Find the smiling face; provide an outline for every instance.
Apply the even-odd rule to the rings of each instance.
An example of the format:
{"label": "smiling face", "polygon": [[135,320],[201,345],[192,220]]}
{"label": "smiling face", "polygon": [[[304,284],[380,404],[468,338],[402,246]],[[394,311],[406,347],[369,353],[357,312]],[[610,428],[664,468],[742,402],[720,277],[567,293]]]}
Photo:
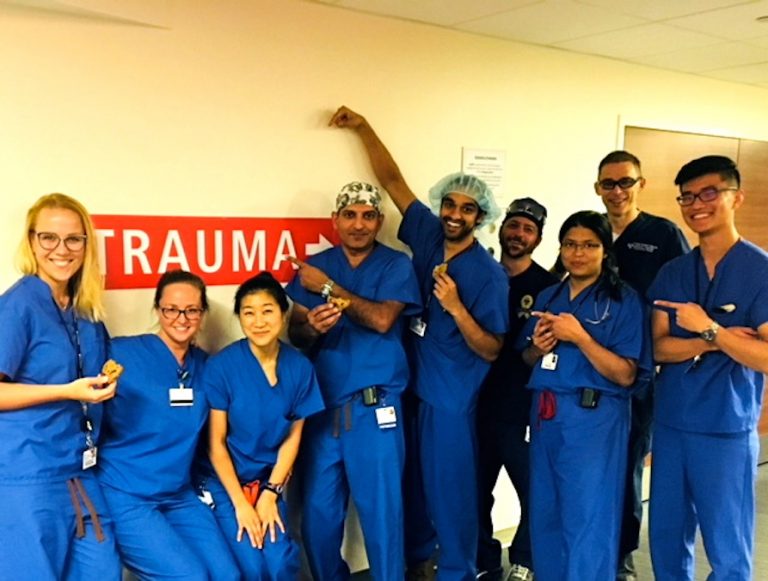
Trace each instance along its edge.
{"label": "smiling face", "polygon": [[597,234],[590,229],[582,226],[575,226],[566,232],[561,242],[560,256],[564,267],[571,277],[576,280],[591,282],[598,279],[602,271],[602,266],[605,255],[605,250]]}
{"label": "smiling face", "polygon": [[332,219],[334,227],[338,233],[342,245],[345,251],[356,254],[365,254],[373,247],[377,235],[383,223],[383,215],[372,206],[363,204],[351,204],[332,214]]}
{"label": "smiling face", "polygon": [[510,258],[517,259],[533,253],[541,240],[537,224],[531,220],[522,216],[513,216],[503,223],[499,236],[502,253]]}
{"label": "smiling face", "polygon": [[260,349],[269,349],[275,345],[282,331],[285,320],[284,315],[276,299],[267,291],[261,290],[242,297],[238,318],[242,329],[251,346]]}
{"label": "smiling face", "polygon": [[[156,310],[160,327],[159,335],[164,342],[172,347],[187,348],[195,337],[200,328],[203,315],[202,295],[200,289],[189,283],[173,283],[166,285],[158,302],[159,306]],[[179,311],[185,311],[182,315]]]}
{"label": "smiling face", "polygon": [[[637,212],[638,197],[645,184],[645,179],[641,178],[639,169],[631,162],[608,163],[600,169],[598,180],[595,184],[595,192],[601,196],[607,212],[610,216],[619,217]],[[623,178],[630,178],[630,180],[638,180],[631,187],[621,188],[618,184]],[[606,180],[608,185],[614,185],[609,189],[605,188]]]}
{"label": "smiling face", "polygon": [[442,222],[444,235],[447,241],[454,242],[460,242],[472,236],[473,231],[480,223],[483,218],[476,201],[472,198],[463,194],[452,192],[443,197],[440,209],[440,218]]}
{"label": "smiling face", "polygon": [[711,173],[693,179],[682,184],[680,188],[681,194],[698,194],[706,190],[721,190],[713,201],[703,202],[698,196],[691,205],[681,207],[681,213],[687,225],[698,235],[706,235],[734,228],[735,211],[743,202],[743,192],[739,190],[732,190],[727,188],[735,188],[736,184],[725,181],[716,173]]}
{"label": "smiling face", "polygon": [[[85,254],[85,247],[75,251],[70,250],[65,243],[66,237],[76,237],[85,235],[85,230],[79,215],[72,210],[61,208],[42,208],[34,225],[34,232],[30,234],[30,241],[37,265],[36,275],[53,288],[61,288],[66,287],[72,277],[76,275],[83,265]],[[57,246],[51,250],[47,250],[41,246],[38,234],[41,233],[56,235],[60,239]]]}

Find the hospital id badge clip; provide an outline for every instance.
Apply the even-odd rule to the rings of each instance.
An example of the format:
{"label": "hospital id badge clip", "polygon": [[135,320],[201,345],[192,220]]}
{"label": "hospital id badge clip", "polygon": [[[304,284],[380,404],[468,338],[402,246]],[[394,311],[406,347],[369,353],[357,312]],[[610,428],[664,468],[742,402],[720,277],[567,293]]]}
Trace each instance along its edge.
{"label": "hospital id badge clip", "polygon": [[547,370],[556,370],[557,367],[558,355],[553,352],[550,352],[542,357],[541,364],[541,368]]}
{"label": "hospital id badge clip", "polygon": [[180,386],[180,387],[169,389],[169,402],[172,407],[192,406],[194,403],[194,391],[192,388]]}
{"label": "hospital id badge clip", "polygon": [[395,406],[387,406],[385,407],[376,408],[376,417],[378,425],[381,429],[393,428],[397,426],[397,420]]}
{"label": "hospital id badge clip", "polygon": [[420,317],[412,317],[410,320],[409,328],[412,332],[421,337],[425,336],[427,325]]}
{"label": "hospital id badge clip", "polygon": [[88,448],[83,452],[82,461],[82,466],[83,470],[87,470],[97,465],[97,458],[98,448],[94,446]]}

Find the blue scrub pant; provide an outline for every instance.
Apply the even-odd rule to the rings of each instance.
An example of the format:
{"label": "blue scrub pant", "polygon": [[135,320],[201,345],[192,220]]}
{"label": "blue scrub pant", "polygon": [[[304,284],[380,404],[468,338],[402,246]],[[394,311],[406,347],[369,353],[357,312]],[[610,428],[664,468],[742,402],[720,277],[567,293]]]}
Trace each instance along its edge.
{"label": "blue scrub pant", "polygon": [[479,571],[492,571],[501,569],[501,543],[493,537],[493,525],[491,515],[494,502],[493,493],[502,465],[508,474],[517,494],[521,511],[521,518],[512,543],[509,548],[509,562],[532,569],[532,561],[529,524],[529,443],[525,441],[527,425],[490,419],[482,420],[478,418],[479,508],[479,518],[480,528],[477,559],[477,567]]}
{"label": "blue scrub pant", "polygon": [[406,474],[404,480],[406,535],[406,560],[410,566],[429,559],[439,544],[439,553],[437,577],[439,581],[471,581],[475,579],[478,535],[478,511],[475,412],[454,413],[438,409],[421,400],[417,405],[416,422],[408,427],[411,433],[407,435]]}
{"label": "blue scrub pant", "polygon": [[[351,572],[340,554],[350,491],[358,513],[372,576],[378,581],[403,581],[405,563],[404,559],[402,481],[405,454],[400,396],[384,395],[379,391],[379,405],[367,407],[358,396],[342,407],[325,411],[309,418],[306,423],[300,464],[303,492],[302,538],[313,577],[316,581],[348,580]],[[397,418],[397,427],[381,429],[376,421],[376,408],[395,406]]]}
{"label": "blue scrub pant", "polygon": [[286,528],[286,532],[282,533],[277,529],[276,541],[272,543],[267,534],[262,549],[254,548],[247,534],[244,534],[240,542],[237,541],[238,526],[234,508],[223,486],[217,478],[211,477],[204,484],[204,488],[210,492],[215,503],[214,514],[221,530],[237,562],[244,581],[280,581],[297,579],[300,567],[300,555],[298,547],[289,534],[284,500],[280,499],[278,503],[282,520]]}
{"label": "blue scrub pant", "polygon": [[629,403],[627,399],[603,394],[596,410],[579,407],[579,394],[556,394],[556,414],[551,420],[538,419],[539,392],[535,392],[531,420],[531,538],[534,568],[537,581],[567,581],[606,580],[615,578],[618,560],[618,540],[621,518],[629,423]]}
{"label": "blue scrub pant", "polygon": [[646,459],[650,451],[653,413],[653,386],[651,385],[639,395],[631,397],[631,424],[628,447],[627,467],[625,477],[625,490],[619,551],[619,557],[622,558],[636,550],[639,546],[640,533],[643,513],[642,492],[642,478]]}
{"label": "blue scrub pant", "polygon": [[10,483],[0,483],[0,529],[2,536],[0,543],[0,579],[12,579],[16,581],[93,581],[120,581],[121,567],[116,547],[113,529],[98,482],[92,474],[84,472],[79,478],[97,513],[105,538],[101,543],[96,538],[93,522],[82,498],[78,495],[78,501],[84,517],[85,537],[76,539],[76,513],[66,481]]}
{"label": "blue scrub pant", "polygon": [[240,579],[240,574],[234,558],[209,507],[200,501],[191,486],[171,497],[152,501],[132,495],[104,486],[104,496],[113,519],[119,552],[124,565],[140,579],[159,580],[207,581],[211,579],[226,581]]}
{"label": "blue scrub pant", "polygon": [[694,543],[697,524],[700,528],[705,551],[711,567],[710,581],[746,581],[752,579],[752,564],[755,516],[755,484],[759,446],[756,430],[731,434],[706,434],[685,432],[656,423],[654,434],[649,533],[652,562],[655,578],[660,581],[694,580]]}

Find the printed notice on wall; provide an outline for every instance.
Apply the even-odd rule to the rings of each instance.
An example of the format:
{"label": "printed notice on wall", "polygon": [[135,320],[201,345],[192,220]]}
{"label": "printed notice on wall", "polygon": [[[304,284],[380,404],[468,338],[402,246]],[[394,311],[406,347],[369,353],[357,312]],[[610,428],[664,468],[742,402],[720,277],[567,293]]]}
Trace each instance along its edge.
{"label": "printed notice on wall", "polygon": [[485,181],[497,197],[503,193],[503,185],[506,166],[506,152],[503,150],[479,149],[471,148],[462,148],[462,172],[469,174],[474,175]]}

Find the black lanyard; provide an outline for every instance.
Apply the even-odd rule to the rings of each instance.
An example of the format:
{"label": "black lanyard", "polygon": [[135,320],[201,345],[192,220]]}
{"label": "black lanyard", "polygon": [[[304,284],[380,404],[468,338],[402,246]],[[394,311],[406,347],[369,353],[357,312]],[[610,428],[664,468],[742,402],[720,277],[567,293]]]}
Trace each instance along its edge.
{"label": "black lanyard", "polygon": [[[72,332],[66,321],[62,312],[58,305],[54,299],[54,305],[70,342],[75,352],[76,358],[77,379],[84,378],[84,362],[79,333],[79,327],[74,307],[70,308],[72,319]],[[93,422],[88,413],[88,406],[86,402],[80,400],[81,409],[83,414],[82,429],[85,434],[86,444],[89,450],[94,448],[93,433],[94,429]]]}

